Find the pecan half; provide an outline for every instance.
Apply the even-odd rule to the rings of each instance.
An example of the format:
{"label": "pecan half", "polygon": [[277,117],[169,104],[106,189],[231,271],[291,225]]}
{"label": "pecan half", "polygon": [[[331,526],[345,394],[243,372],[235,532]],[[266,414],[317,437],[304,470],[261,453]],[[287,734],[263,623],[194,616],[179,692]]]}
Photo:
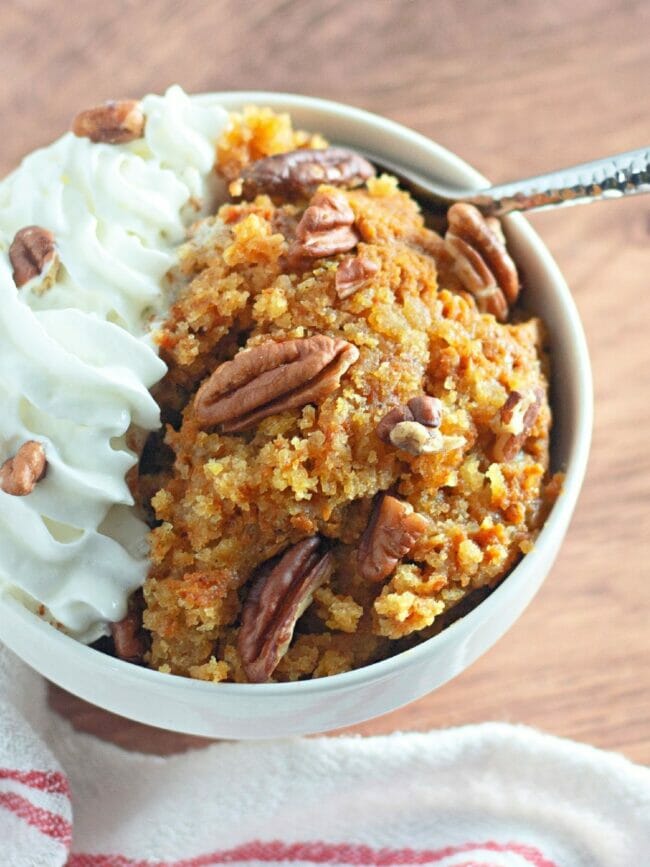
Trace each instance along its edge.
{"label": "pecan half", "polygon": [[376,262],[363,255],[345,257],[339,264],[335,276],[335,289],[338,297],[342,300],[350,296],[365,286],[372,276],[376,274],[380,267]]}
{"label": "pecan half", "polygon": [[13,278],[16,286],[20,288],[35,277],[41,276],[38,291],[43,292],[54,283],[59,268],[59,260],[55,245],[54,236],[50,231],[38,226],[28,226],[19,230],[14,237],[9,249],[9,258],[13,268]]}
{"label": "pecan half", "polygon": [[47,461],[42,443],[35,441],[27,441],[19,449],[15,456],[5,461],[0,468],[0,489],[6,493],[15,496],[25,496],[31,493],[39,481],[45,476],[47,468]]}
{"label": "pecan half", "polygon": [[474,297],[480,310],[491,313],[502,322],[507,319],[510,305],[516,301],[520,289],[517,269],[506,248],[502,233],[497,233],[476,207],[466,203],[455,203],[447,213],[448,228],[445,237],[445,245],[454,262],[454,271],[463,285]]}
{"label": "pecan half", "polygon": [[296,227],[295,240],[289,251],[289,265],[299,267],[304,261],[331,256],[348,251],[357,245],[359,237],[354,227],[355,216],[344,194],[335,190],[324,190],[315,194]]}
{"label": "pecan half", "polygon": [[381,419],[376,428],[376,434],[380,439],[414,455],[438,452],[444,448],[445,439],[437,429],[442,421],[442,404],[439,399],[426,395],[421,395],[409,400],[406,406],[398,407],[392,410]]}
{"label": "pecan half", "polygon": [[147,640],[142,627],[142,611],[131,607],[128,613],[122,620],[109,624],[114,644],[116,656],[123,660],[137,664],[141,663],[147,648]]}
{"label": "pecan half", "polygon": [[310,198],[321,184],[350,188],[361,186],[371,177],[375,175],[375,170],[371,163],[353,151],[343,148],[330,147],[323,149],[301,149],[268,157],[251,163],[243,169],[240,177],[241,189],[241,196],[246,199],[252,199],[257,195],[262,193],[279,197],[283,200],[291,199]]}
{"label": "pecan half", "polygon": [[118,144],[129,142],[142,137],[144,132],[145,118],[139,102],[135,100],[111,100],[102,104],[80,112],[73,121],[72,130],[77,137],[86,137],[95,142]]}
{"label": "pecan half", "polygon": [[220,424],[223,432],[237,432],[250,427],[266,417],[290,409],[321,401],[338,387],[342,375],[359,357],[358,349],[347,341],[322,335],[282,342],[269,341],[239,353],[234,359],[219,366],[198,390],[195,401],[196,418],[201,426],[210,427]]}
{"label": "pecan half", "polygon": [[263,682],[268,680],[289,647],[297,621],[311,602],[315,591],[332,573],[334,565],[331,553],[324,548],[323,540],[318,536],[312,536],[291,547],[274,566],[262,570],[255,580],[242,610],[238,647],[244,669],[249,680],[253,682]]}
{"label": "pecan half", "polygon": [[374,506],[370,521],[361,538],[357,556],[359,572],[364,579],[375,582],[379,582],[390,576],[401,559],[410,552],[420,537],[425,532],[429,525],[427,518],[415,512],[411,505],[388,494],[381,494]]}
{"label": "pecan half", "polygon": [[510,461],[517,455],[534,424],[539,414],[544,396],[543,388],[536,387],[524,394],[517,391],[511,391],[500,411],[497,426],[498,430],[493,449],[493,459],[497,462]]}

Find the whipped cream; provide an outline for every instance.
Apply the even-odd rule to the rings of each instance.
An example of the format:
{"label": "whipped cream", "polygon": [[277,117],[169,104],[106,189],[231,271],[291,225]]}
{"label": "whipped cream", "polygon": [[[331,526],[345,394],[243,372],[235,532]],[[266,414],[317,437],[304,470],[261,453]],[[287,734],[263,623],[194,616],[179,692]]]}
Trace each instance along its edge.
{"label": "whipped cream", "polygon": [[[129,430],[153,431],[160,426],[159,409],[148,391],[167,371],[150,337],[152,325],[170,306],[172,287],[167,275],[175,262],[175,250],[190,223],[213,208],[221,193],[213,170],[216,142],[228,121],[228,112],[207,98],[190,97],[175,85],[162,96],[149,95],[141,101],[146,120],[144,138],[122,145],[98,144],[68,133],[51,145],[30,154],[0,187],[0,465],[30,438],[43,443],[48,463],[47,475],[26,498],[0,493],[0,585],[35,607],[44,605],[50,617],[79,639],[90,642],[106,631],[106,624],[124,616],[128,595],[143,582],[147,569],[147,527],[135,514],[125,475],[138,459],[126,443]],[[15,232],[33,223],[53,232],[61,264],[54,285],[42,292],[37,279],[16,290],[7,253]]]}

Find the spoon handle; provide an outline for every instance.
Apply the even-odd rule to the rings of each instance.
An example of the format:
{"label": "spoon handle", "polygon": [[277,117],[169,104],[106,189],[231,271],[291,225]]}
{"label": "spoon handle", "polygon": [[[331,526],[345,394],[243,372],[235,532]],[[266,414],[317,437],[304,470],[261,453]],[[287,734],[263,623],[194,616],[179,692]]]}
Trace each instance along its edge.
{"label": "spoon handle", "polygon": [[643,148],[526,179],[499,185],[473,193],[460,194],[458,198],[475,205],[485,214],[503,215],[513,211],[522,211],[567,205],[650,192],[650,148]]}

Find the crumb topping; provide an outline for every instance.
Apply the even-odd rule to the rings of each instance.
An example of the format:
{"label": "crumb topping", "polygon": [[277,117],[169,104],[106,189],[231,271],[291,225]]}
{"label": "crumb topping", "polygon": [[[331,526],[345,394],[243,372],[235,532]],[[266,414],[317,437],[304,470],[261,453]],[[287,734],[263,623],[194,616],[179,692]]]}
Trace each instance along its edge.
{"label": "crumb topping", "polygon": [[[450,245],[426,226],[416,203],[383,175],[354,190],[324,185],[309,199],[284,201],[264,195],[223,205],[215,215],[198,222],[180,253],[180,271],[185,285],[156,339],[170,371],[156,392],[167,426],[154,472],[140,470],[140,498],[151,503],[156,525],[151,532],[151,570],[144,588],[144,625],[152,636],[147,662],[160,670],[213,681],[256,679],[241,652],[253,604],[272,596],[282,616],[264,611],[269,652],[260,650],[259,621],[255,635],[256,671],[279,681],[324,676],[362,666],[430,636],[496,585],[531,547],[561,484],[549,476],[549,412],[544,325],[517,312],[503,323],[464,287],[450,263]],[[233,184],[252,161],[301,147],[325,147],[321,137],[293,131],[288,117],[252,108],[233,118],[218,147],[218,168]],[[222,414],[205,414],[206,383],[229,389],[236,369],[248,404],[230,401],[226,415],[253,411],[254,423],[227,428]],[[537,410],[510,438],[511,449],[495,448],[495,439],[509,430],[503,409],[512,394],[536,396]],[[318,378],[326,368],[318,344],[353,350],[328,390],[305,391],[306,374]],[[305,256],[300,226],[333,199],[336,212],[325,228],[329,240]],[[316,582],[290,553],[311,538],[328,565]],[[305,348],[296,374],[290,344]],[[330,243],[343,220],[346,244]]]}

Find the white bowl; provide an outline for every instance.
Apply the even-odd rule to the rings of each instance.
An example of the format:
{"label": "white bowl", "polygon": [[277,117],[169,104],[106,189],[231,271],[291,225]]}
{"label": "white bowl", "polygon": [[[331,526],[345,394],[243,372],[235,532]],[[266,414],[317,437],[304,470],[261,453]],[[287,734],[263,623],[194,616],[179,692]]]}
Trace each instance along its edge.
{"label": "white bowl", "polygon": [[[477,659],[512,625],[538,590],[553,563],[568,526],[584,476],[592,427],[592,386],[589,359],[582,327],[567,285],[544,244],[522,216],[513,216],[506,221],[509,244],[527,277],[526,305],[547,322],[552,341],[554,429],[554,464],[567,472],[563,492],[554,506],[534,548],[487,599],[440,634],[403,653],[361,669],[321,679],[292,683],[253,685],[205,683],[140,668],[95,651],[62,634],[38,619],[7,593],[0,596],[0,637],[16,654],[51,681],[91,703],[134,720],[173,731],[220,738],[268,738],[320,732],[347,726],[391,711],[446,683]],[[233,92],[205,95],[201,99],[218,101],[229,110],[251,102],[290,112],[298,126],[323,133],[332,142],[360,147],[454,184],[474,186],[485,180],[457,157],[417,133],[379,116],[332,102],[286,94]]]}

